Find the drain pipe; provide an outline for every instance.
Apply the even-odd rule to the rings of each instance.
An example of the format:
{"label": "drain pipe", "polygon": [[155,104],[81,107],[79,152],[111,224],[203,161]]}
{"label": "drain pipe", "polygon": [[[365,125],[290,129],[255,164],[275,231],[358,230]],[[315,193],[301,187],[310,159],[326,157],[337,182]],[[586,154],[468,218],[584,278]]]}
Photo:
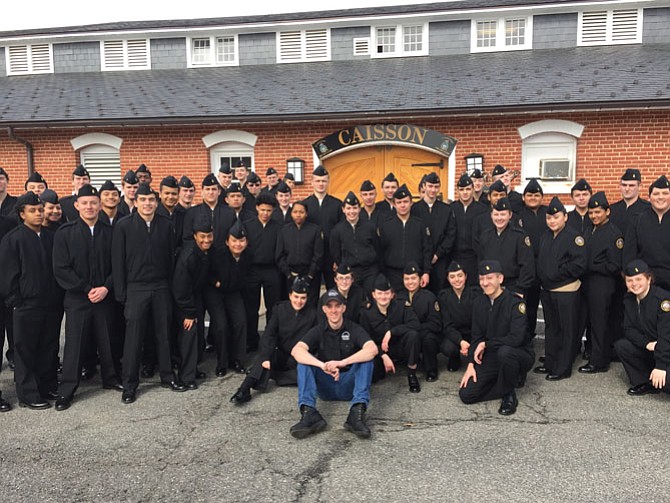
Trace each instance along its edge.
{"label": "drain pipe", "polygon": [[8,127],[8,135],[11,140],[14,140],[26,146],[27,163],[28,165],[28,178],[33,174],[35,169],[34,162],[34,148],[32,144],[28,141],[23,138],[16,136],[12,127]]}

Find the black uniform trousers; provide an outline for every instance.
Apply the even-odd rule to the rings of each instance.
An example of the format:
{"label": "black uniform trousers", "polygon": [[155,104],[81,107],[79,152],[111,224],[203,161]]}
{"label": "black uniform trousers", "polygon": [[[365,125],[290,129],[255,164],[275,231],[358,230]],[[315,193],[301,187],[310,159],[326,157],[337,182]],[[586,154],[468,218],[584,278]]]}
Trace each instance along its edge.
{"label": "black uniform trousers", "polygon": [[22,306],[13,310],[15,353],[15,379],[18,401],[25,403],[37,403],[43,401],[49,392],[57,392],[57,368],[60,332],[60,309],[52,307],[38,307]]}
{"label": "black uniform trousers", "polygon": [[[414,330],[406,330],[401,333],[394,333],[389,343],[389,350],[387,354],[394,362],[406,362],[408,366],[412,366],[418,363],[421,350],[421,339],[419,333]],[[380,352],[374,359],[373,383],[384,377],[386,373]]]}
{"label": "black uniform trousers", "polygon": [[270,357],[270,371],[267,370],[262,367],[262,362],[266,360],[259,355],[249,371],[248,377],[255,379],[257,381],[262,381],[266,372],[269,372],[269,377],[275,380],[278,386],[284,386],[297,385],[297,363],[290,353],[281,348],[275,348]]}
{"label": "black uniform trousers", "polygon": [[65,340],[63,355],[63,369],[58,390],[60,396],[71,398],[79,386],[82,366],[88,354],[87,348],[95,343],[99,357],[102,381],[103,385],[112,384],[120,382],[114,362],[112,350],[114,302],[110,297],[99,303],[92,304],[85,295],[74,295],[66,294],[65,305],[66,305]]}
{"label": "black uniform trousers", "polygon": [[437,357],[442,345],[444,337],[443,334],[426,331],[421,334],[421,347],[423,366],[425,372],[437,372],[438,364]]}
{"label": "black uniform trousers", "polygon": [[443,289],[446,282],[446,272],[448,264],[446,257],[441,257],[433,264],[430,273],[430,279],[428,287],[433,293],[437,296],[442,289]]}
{"label": "black uniform trousers", "polygon": [[226,370],[230,364],[236,361],[243,365],[246,359],[247,317],[243,295],[241,291],[223,293],[211,287],[205,287],[205,303],[210,314],[210,331],[213,323],[214,329],[214,344],[217,357],[217,365],[216,370]]}
{"label": "black uniform trousers", "polygon": [[169,382],[174,380],[169,342],[169,333],[172,322],[172,296],[167,286],[157,287],[151,290],[135,289],[132,284],[128,286],[125,308],[126,330],[122,363],[122,382],[125,390],[134,392],[139,384],[139,374],[142,358],[142,347],[149,325],[152,325],[155,339],[158,365],[161,382]]}
{"label": "black uniform trousers", "polygon": [[263,291],[263,297],[266,309],[266,320],[270,319],[274,305],[281,300],[281,273],[275,265],[253,265],[249,271],[245,292],[247,315],[247,345],[251,348],[257,348],[259,340],[258,326],[261,292],[261,286]]}
{"label": "black uniform trousers", "polygon": [[6,334],[7,345],[6,358],[12,362],[14,359],[14,345],[12,308],[6,306],[3,299],[0,299],[0,364],[2,360],[1,355],[2,348],[4,347],[5,335]]}
{"label": "black uniform trousers", "polygon": [[570,377],[575,356],[578,349],[581,335],[579,331],[579,315],[581,295],[580,291],[572,292],[555,292],[542,290],[541,297],[545,321],[545,367],[553,374]]}
{"label": "black uniform trousers", "polygon": [[[629,340],[625,338],[621,338],[615,342],[614,346],[616,353],[621,361],[632,386],[636,386],[650,382],[650,375],[655,366],[654,353],[645,348],[641,348],[635,345]],[[668,384],[666,382],[666,390]]]}
{"label": "black uniform trousers", "polygon": [[593,365],[599,367],[607,367],[611,360],[612,334],[613,336],[611,313],[616,290],[617,277],[593,274],[586,277],[582,286],[588,306],[591,345],[589,362]]}
{"label": "black uniform trousers", "polygon": [[196,321],[190,330],[186,330],[183,326],[185,315],[179,310],[177,310],[178,327],[177,334],[177,345],[179,356],[179,370],[180,378],[183,382],[188,383],[196,382],[197,365],[204,352],[205,341],[204,336],[204,312],[202,295],[195,293],[196,308],[198,313]]}
{"label": "black uniform trousers", "polygon": [[486,349],[480,365],[474,364],[477,376],[477,381],[470,379],[466,386],[459,390],[459,395],[463,403],[469,404],[501,398],[505,395],[512,392],[519,381],[520,377],[525,375],[533,365],[535,358],[534,350],[529,346],[516,348],[504,345],[495,350]]}
{"label": "black uniform trousers", "polygon": [[526,293],[525,297],[526,307],[526,311],[528,322],[528,332],[530,338],[534,338],[536,334],[537,321],[540,299],[541,286],[540,281],[536,279]]}
{"label": "black uniform trousers", "polygon": [[352,272],[355,280],[353,284],[357,284],[361,287],[366,298],[371,298],[371,293],[374,289],[374,283],[376,278],[379,274],[379,268],[377,264],[373,264],[366,267],[352,267]]}
{"label": "black uniform trousers", "polygon": [[385,270],[385,274],[395,292],[399,292],[404,289],[403,276],[403,269],[390,268],[388,266]]}

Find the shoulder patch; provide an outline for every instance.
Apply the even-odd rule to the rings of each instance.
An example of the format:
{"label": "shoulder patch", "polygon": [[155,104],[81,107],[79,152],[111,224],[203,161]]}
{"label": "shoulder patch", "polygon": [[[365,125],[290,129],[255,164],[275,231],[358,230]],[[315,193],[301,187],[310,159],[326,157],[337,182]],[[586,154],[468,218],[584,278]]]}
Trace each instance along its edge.
{"label": "shoulder patch", "polygon": [[526,306],[525,302],[520,302],[518,305],[518,309],[521,314],[525,315],[526,313]]}
{"label": "shoulder patch", "polygon": [[622,249],[624,248],[624,242],[623,238],[618,238],[616,241],[616,247],[621,250]]}
{"label": "shoulder patch", "polygon": [[435,301],[435,311],[439,312],[440,310],[439,302],[437,301]]}
{"label": "shoulder patch", "polygon": [[529,236],[525,236],[524,241],[524,242],[527,247],[531,247],[531,241]]}
{"label": "shoulder patch", "polygon": [[670,300],[663,300],[660,306],[662,311],[665,312],[670,312]]}
{"label": "shoulder patch", "polygon": [[580,247],[584,246],[584,238],[581,236],[576,236],[574,241],[576,245]]}

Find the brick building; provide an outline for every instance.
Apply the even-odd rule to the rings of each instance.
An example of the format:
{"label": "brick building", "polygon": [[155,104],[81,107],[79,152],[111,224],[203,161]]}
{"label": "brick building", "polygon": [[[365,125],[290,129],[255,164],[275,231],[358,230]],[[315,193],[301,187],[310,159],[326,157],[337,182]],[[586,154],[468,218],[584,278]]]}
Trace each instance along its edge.
{"label": "brick building", "polygon": [[10,172],[10,193],[19,193],[30,168],[39,171],[60,194],[70,193],[70,172],[79,162],[87,166],[96,185],[144,162],[158,180],[168,174],[188,174],[197,184],[207,173],[242,157],[262,176],[270,165],[283,174],[289,166],[306,181],[297,194],[307,195],[311,170],[321,162],[331,171],[334,192],[339,195],[368,177],[378,182],[390,170],[413,188],[423,173],[435,170],[441,173],[445,198],[452,198],[458,174],[480,163],[487,173],[499,163],[519,172],[514,184],[523,186],[530,177],[541,177],[546,194],[566,194],[576,179],[583,177],[618,200],[618,176],[628,167],[640,168],[647,183],[670,168],[670,0],[612,1],[545,0],[465,0],[418,5],[216,19],[121,23],[0,33],[0,144],[0,165]]}

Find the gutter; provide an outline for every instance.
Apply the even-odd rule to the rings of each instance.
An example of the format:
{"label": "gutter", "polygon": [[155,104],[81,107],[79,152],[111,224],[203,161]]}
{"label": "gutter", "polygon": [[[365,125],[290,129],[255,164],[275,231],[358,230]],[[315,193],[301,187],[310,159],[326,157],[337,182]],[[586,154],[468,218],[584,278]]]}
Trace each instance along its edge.
{"label": "gutter", "polygon": [[14,128],[10,126],[7,128],[8,132],[9,139],[14,140],[21,144],[25,145],[26,149],[27,162],[28,168],[28,178],[33,174],[35,170],[34,161],[34,148],[32,144],[28,141],[20,137],[15,135]]}

